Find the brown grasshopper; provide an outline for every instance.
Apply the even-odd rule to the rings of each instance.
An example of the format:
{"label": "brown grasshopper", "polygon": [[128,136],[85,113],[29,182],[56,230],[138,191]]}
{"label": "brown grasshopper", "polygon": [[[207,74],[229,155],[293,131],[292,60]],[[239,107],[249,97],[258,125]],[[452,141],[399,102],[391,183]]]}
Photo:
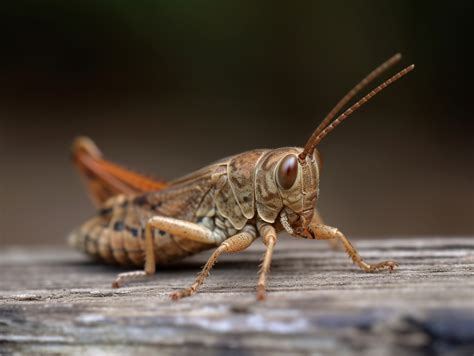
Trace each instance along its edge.
{"label": "brown grasshopper", "polygon": [[366,263],[346,237],[336,228],[324,225],[316,209],[321,167],[320,155],[316,147],[329,133],[356,110],[385,88],[412,70],[414,65],[407,67],[383,83],[334,119],[337,113],[364,87],[387,69],[400,60],[401,55],[397,54],[378,67],[346,94],[317,127],[303,148],[291,147],[272,149],[257,149],[223,159],[188,175],[170,182],[162,182],[139,175],[103,159],[101,153],[92,141],[87,138],[77,138],[73,146],[73,156],[75,163],[85,177],[92,197],[99,208],[97,216],[89,220],[69,236],[73,245],[93,256],[106,262],[124,265],[144,266],[144,270],[119,274],[112,286],[116,288],[131,280],[140,279],[154,274],[156,265],[166,264],[207,249],[216,248],[193,284],[188,288],[172,293],[171,297],[175,300],[192,295],[197,291],[222,253],[242,251],[248,247],[260,236],[266,246],[257,286],[257,299],[265,299],[266,281],[278,232],[285,231],[292,236],[313,239],[340,241],[353,262],[367,273],[387,268],[391,271],[398,265],[393,260],[372,264]]}

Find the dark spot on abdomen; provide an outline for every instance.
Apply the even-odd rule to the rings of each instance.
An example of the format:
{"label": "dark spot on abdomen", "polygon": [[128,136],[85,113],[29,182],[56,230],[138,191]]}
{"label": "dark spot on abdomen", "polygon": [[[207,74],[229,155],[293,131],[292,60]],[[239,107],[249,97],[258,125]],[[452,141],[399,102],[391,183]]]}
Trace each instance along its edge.
{"label": "dark spot on abdomen", "polygon": [[103,208],[99,210],[98,213],[101,216],[105,216],[111,214],[113,210],[112,208]]}
{"label": "dark spot on abdomen", "polygon": [[114,223],[113,229],[116,231],[123,231],[124,229],[124,223],[122,221],[118,221]]}

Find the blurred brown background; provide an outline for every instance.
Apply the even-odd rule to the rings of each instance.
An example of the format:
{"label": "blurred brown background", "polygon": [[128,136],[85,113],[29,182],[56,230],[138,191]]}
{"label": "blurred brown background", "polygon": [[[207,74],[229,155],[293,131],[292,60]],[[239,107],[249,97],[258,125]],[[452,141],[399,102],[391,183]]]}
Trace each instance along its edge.
{"label": "blurred brown background", "polygon": [[69,159],[70,141],[79,134],[92,137],[109,158],[134,169],[168,179],[185,174],[219,158],[253,148],[302,145],[325,114],[349,88],[380,63],[399,50],[404,54],[403,65],[416,63],[416,70],[371,102],[340,127],[320,146],[325,159],[319,206],[328,223],[339,227],[350,236],[472,235],[474,231],[474,179],[471,61],[472,1],[433,2],[407,1],[310,1],[294,3],[225,1],[185,2],[163,1],[3,1],[0,25],[0,200],[0,236],[2,244],[63,243],[67,233],[95,212]]}

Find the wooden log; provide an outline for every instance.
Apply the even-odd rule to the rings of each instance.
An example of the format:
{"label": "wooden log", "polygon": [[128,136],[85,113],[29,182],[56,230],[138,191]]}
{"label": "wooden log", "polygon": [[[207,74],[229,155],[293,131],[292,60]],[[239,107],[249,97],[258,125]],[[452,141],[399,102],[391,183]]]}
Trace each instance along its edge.
{"label": "wooden log", "polygon": [[119,289],[110,289],[111,280],[123,269],[99,264],[67,248],[3,248],[0,252],[0,355],[12,353],[115,353],[140,355],[158,351],[162,354],[209,352],[216,353],[222,352],[276,354],[350,354],[371,355],[424,353],[431,354],[473,354],[474,347],[474,238],[447,238],[360,240],[354,243],[368,262],[389,259],[400,261],[400,268],[394,273],[385,272],[366,274],[355,268],[343,252],[331,251],[324,241],[307,241],[283,237],[277,243],[269,282],[268,299],[264,302],[255,302],[255,289],[258,268],[264,249],[259,240],[246,252],[224,256],[214,268],[211,275],[196,296],[176,302],[169,300],[169,293],[191,284],[209,254],[203,253],[176,265],[159,270],[155,278]]}

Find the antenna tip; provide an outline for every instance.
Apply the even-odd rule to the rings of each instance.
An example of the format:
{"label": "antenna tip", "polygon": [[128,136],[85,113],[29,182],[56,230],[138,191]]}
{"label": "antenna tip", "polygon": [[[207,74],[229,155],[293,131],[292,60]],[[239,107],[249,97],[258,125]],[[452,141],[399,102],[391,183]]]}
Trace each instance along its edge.
{"label": "antenna tip", "polygon": [[399,60],[402,58],[402,54],[400,53],[396,53],[393,57],[394,59]]}

